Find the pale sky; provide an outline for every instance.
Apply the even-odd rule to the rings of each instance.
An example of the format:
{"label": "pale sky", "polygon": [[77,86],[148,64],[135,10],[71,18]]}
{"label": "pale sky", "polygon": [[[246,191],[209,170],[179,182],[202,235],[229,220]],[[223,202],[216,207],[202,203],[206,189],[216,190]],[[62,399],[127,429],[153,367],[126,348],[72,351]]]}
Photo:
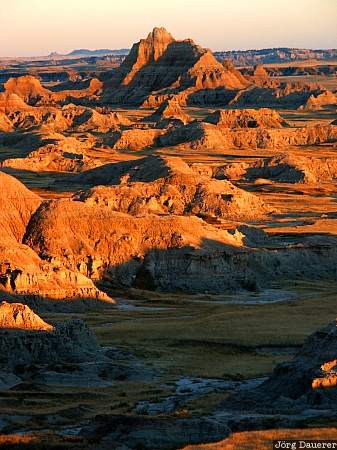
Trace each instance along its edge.
{"label": "pale sky", "polygon": [[154,26],[163,26],[178,39],[190,37],[204,47],[220,50],[278,47],[337,48],[337,0],[0,0],[0,56],[21,56],[46,55],[53,51],[65,53],[77,48],[107,48],[111,49],[131,47],[132,43],[147,35]]}

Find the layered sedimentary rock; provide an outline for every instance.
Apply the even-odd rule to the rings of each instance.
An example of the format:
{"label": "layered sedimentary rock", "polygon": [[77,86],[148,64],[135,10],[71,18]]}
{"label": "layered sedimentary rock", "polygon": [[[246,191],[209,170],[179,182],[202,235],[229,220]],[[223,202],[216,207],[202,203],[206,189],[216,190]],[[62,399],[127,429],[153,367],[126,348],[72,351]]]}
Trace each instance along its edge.
{"label": "layered sedimentary rock", "polygon": [[10,240],[17,241],[21,241],[25,232],[26,227],[29,221],[31,216],[41,203],[40,197],[29,190],[21,183],[13,177],[8,175],[3,172],[0,172],[0,193],[1,227],[1,240],[5,242]]}
{"label": "layered sedimentary rock", "polygon": [[73,183],[87,186],[106,185],[115,185],[127,182],[150,182],[162,178],[167,177],[177,172],[182,173],[189,174],[190,170],[187,164],[181,158],[175,157],[164,157],[153,155],[151,156],[134,160],[125,161],[121,162],[102,165],[101,167],[84,172],[73,178]]}
{"label": "layered sedimentary rock", "polygon": [[223,127],[232,129],[239,128],[280,128],[289,126],[285,120],[275,111],[267,108],[262,108],[258,110],[246,109],[218,110],[208,116],[204,120],[204,122],[209,123]]}
{"label": "layered sedimentary rock", "polygon": [[223,405],[225,409],[252,411],[258,413],[271,411],[286,414],[296,414],[307,409],[325,412],[335,409],[334,405],[337,397],[337,357],[336,348],[337,334],[336,321],[315,332],[307,338],[303,346],[291,361],[276,366],[272,375],[263,383],[255,389],[239,393],[225,401]]}
{"label": "layered sedimentary rock", "polygon": [[276,129],[259,127],[255,128],[229,128],[221,125],[216,125],[203,122],[193,122],[189,124],[169,130],[166,134],[158,138],[158,145],[165,146],[181,145],[182,148],[196,150],[203,150],[213,149],[221,151],[221,148],[279,148],[287,146],[294,146],[311,145],[337,141],[337,127],[333,125],[319,125],[300,128],[284,128]]}
{"label": "layered sedimentary rock", "polygon": [[165,133],[163,130],[155,129],[145,129],[133,128],[135,129],[130,129],[118,131],[114,134],[110,142],[111,149],[116,151],[121,150],[125,150],[138,151],[150,147],[155,146],[157,142],[158,137]]}
{"label": "layered sedimentary rock", "polygon": [[135,448],[140,441],[144,449],[158,449],[169,450],[173,448],[180,448],[187,442],[193,443],[204,442],[211,436],[215,439],[220,439],[229,434],[230,430],[227,425],[213,419],[203,418],[185,418],[163,417],[155,417],[123,415],[109,414],[111,415],[99,415],[81,430],[81,434],[89,439],[89,441],[101,442],[107,448],[122,445],[128,448]]}
{"label": "layered sedimentary rock", "polygon": [[311,95],[317,96],[324,91],[323,87],[314,83],[288,82],[281,82],[270,79],[259,79],[258,83],[254,80],[254,84],[245,89],[238,90],[233,97],[226,102],[220,97],[219,99],[220,103],[230,106],[241,107],[269,107],[298,108],[305,103],[309,99]]}
{"label": "layered sedimentary rock", "polygon": [[46,101],[52,96],[52,92],[48,90],[43,87],[38,79],[30,75],[27,75],[15,78],[10,78],[4,85],[5,92],[17,95],[19,97],[26,103],[30,105],[34,105],[42,101]]}
{"label": "layered sedimentary rock", "polygon": [[332,181],[337,178],[337,158],[321,158],[297,156],[286,154],[281,154],[273,157],[264,159],[252,164],[247,164],[241,175],[249,179],[260,178],[265,178],[280,182],[295,183],[315,183]]}
{"label": "layered sedimentary rock", "polygon": [[1,168],[12,168],[24,170],[30,170],[36,172],[41,172],[45,171],[52,172],[79,172],[93,168],[100,165],[99,161],[95,161],[84,154],[76,151],[64,151],[61,146],[53,144],[47,144],[30,153],[24,158],[18,158],[8,159],[0,163]]}
{"label": "layered sedimentary rock", "polygon": [[57,92],[54,92],[43,87],[39,79],[30,75],[23,75],[25,76],[16,77],[8,79],[4,85],[4,95],[15,95],[21,99],[25,103],[32,106],[45,105],[51,105],[64,102],[68,103],[73,99],[84,98],[86,97],[91,98],[96,96],[96,95],[101,89],[103,85],[98,79],[92,79],[89,84],[88,88],[84,89],[65,90]]}
{"label": "layered sedimentary rock", "polygon": [[175,121],[180,122],[184,124],[191,120],[188,114],[184,113],[176,97],[172,97],[164,101],[154,113],[147,118],[148,121],[161,122],[161,127],[170,123],[170,121]]}
{"label": "layered sedimentary rock", "polygon": [[[95,337],[86,325],[80,320],[72,320],[51,325],[43,320],[27,306],[22,304],[3,302],[0,306],[0,342],[1,356],[0,391],[7,390],[27,380],[40,384],[54,384],[75,386],[105,385],[115,376],[116,370],[109,357],[105,356],[103,349],[97,343]],[[104,370],[110,374],[102,380],[101,376]],[[71,364],[71,371],[68,370]]]}
{"label": "layered sedimentary rock", "polygon": [[[142,265],[146,254],[153,251],[164,253],[181,249],[182,253],[190,248],[197,249],[204,246],[209,249],[240,245],[240,236],[233,236],[227,232],[218,230],[195,217],[177,217],[173,216],[161,217],[150,215],[143,217],[135,217],[115,211],[108,207],[104,207],[71,200],[52,201],[38,210],[29,227],[25,242],[37,251],[41,256],[70,269],[76,268],[91,277],[110,279],[116,284],[129,286],[133,284]],[[71,229],[74,231],[68,234],[65,248],[63,229]]]}
{"label": "layered sedimentary rock", "polygon": [[192,40],[177,41],[163,28],[155,28],[147,37],[134,45],[130,53],[120,67],[115,72],[110,80],[104,85],[104,98],[106,102],[141,105],[149,95],[156,91],[156,95],[163,95],[181,92],[187,90],[191,92],[201,89],[210,89],[220,87],[225,87],[231,89],[239,89],[248,85],[247,80],[236,70],[232,67],[228,68],[217,61],[209,50],[204,49],[195,44]]}
{"label": "layered sedimentary rock", "polygon": [[315,111],[320,110],[325,106],[333,105],[337,106],[337,95],[332,92],[328,90],[326,90],[316,95],[311,95],[305,103],[299,107],[300,110],[309,111]]}
{"label": "layered sedimentary rock", "polygon": [[108,297],[97,289],[90,279],[78,272],[65,269],[41,260],[37,254],[30,248],[22,243],[26,228],[33,213],[41,203],[41,198],[29,190],[16,179],[0,171],[0,208],[2,212],[0,228],[0,291],[14,296],[18,295],[29,298],[47,297],[52,299],[91,298],[109,301]]}
{"label": "layered sedimentary rock", "polygon": [[105,82],[103,90],[103,102],[110,103],[140,105],[147,107],[158,107],[164,101],[175,96],[180,105],[201,105],[270,106],[280,106],[296,108],[306,103],[310,97],[315,97],[324,93],[324,89],[321,85],[296,82],[281,82],[271,78],[262,66],[257,65],[251,74],[244,75],[234,67],[230,60],[224,60],[222,64],[216,59],[210,50],[204,49],[197,45],[190,39],[182,41],[176,41],[164,28],[155,28],[146,38],[133,45],[130,53],[119,68],[114,72],[109,80]]}
{"label": "layered sedimentary rock", "polygon": [[54,327],[43,320],[36,314],[26,305],[18,303],[8,303],[4,301],[0,305],[0,329],[12,329],[49,331],[53,331]]}
{"label": "layered sedimentary rock", "polygon": [[[104,133],[110,131],[117,130],[121,127],[131,125],[130,121],[120,113],[106,111],[101,109],[97,110],[92,108],[70,104],[65,105],[60,108],[52,106],[30,106],[24,103],[16,106],[6,103],[6,105],[3,109],[4,114],[3,117],[6,117],[7,122],[12,128],[22,130],[39,129],[45,132],[51,131],[54,132],[75,131],[82,132],[99,132]],[[1,109],[1,96],[0,98],[0,111]]]}
{"label": "layered sedimentary rock", "polygon": [[[298,246],[294,245],[277,246],[277,251],[260,248],[251,248],[244,245],[246,232],[228,232],[207,224],[202,220],[195,217],[148,215],[144,217],[137,217],[113,211],[109,205],[87,203],[68,199],[53,201],[43,205],[39,208],[30,222],[24,241],[43,258],[63,266],[71,270],[79,270],[87,276],[108,281],[114,285],[125,286],[141,286],[149,289],[180,290],[195,292],[221,292],[225,289],[258,287],[262,281],[264,286],[276,279],[313,278],[336,279],[337,243],[333,237],[324,239],[321,243],[316,243],[309,237]],[[69,230],[65,239],[63,229]]]}
{"label": "layered sedimentary rock", "polygon": [[[255,220],[264,216],[271,210],[258,197],[234,186],[231,182],[213,179],[196,173],[180,158],[151,156],[135,162],[133,167],[126,169],[125,173],[119,177],[122,184],[110,187],[101,186],[79,193],[75,198],[79,199],[87,204],[107,206],[113,210],[128,213],[133,215],[160,214],[193,215],[222,218],[226,220]],[[136,171],[138,179],[142,178],[140,172],[135,170],[136,164],[147,179],[152,178],[153,182],[133,182],[131,180]],[[123,168],[120,163],[116,169],[112,163],[108,168],[101,167],[103,174],[108,172],[110,167],[112,173],[118,174],[118,169]],[[96,170],[96,183],[100,183],[100,171]],[[85,173],[81,179],[85,181]]]}
{"label": "layered sedimentary rock", "polygon": [[24,101],[21,97],[14,93],[6,92],[0,92],[0,111],[6,113],[10,112],[14,110],[30,110],[30,106],[24,102]]}

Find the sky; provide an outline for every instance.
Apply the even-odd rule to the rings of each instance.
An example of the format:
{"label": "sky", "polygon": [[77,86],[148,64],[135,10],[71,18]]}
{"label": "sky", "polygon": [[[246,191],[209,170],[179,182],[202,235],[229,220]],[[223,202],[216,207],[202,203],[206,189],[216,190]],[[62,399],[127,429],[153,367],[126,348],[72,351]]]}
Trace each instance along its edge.
{"label": "sky", "polygon": [[337,48],[337,0],[0,0],[0,56],[37,56],[46,55],[53,51],[65,53],[77,48],[107,48],[111,49],[130,48],[133,43],[146,36],[154,26],[164,26],[177,39],[191,38],[200,45],[214,50],[222,50],[279,47],[330,48]]}

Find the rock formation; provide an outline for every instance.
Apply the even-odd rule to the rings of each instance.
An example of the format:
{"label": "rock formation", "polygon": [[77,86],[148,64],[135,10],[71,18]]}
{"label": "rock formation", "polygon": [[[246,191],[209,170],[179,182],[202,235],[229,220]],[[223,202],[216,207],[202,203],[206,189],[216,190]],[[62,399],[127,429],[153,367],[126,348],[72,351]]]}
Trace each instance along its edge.
{"label": "rock formation", "polygon": [[14,178],[0,171],[0,207],[2,214],[0,228],[0,260],[1,264],[0,283],[0,290],[8,295],[22,296],[28,299],[45,297],[52,299],[70,299],[75,298],[94,299],[110,301],[108,296],[97,289],[89,278],[76,271],[70,271],[41,260],[37,254],[30,248],[22,243],[26,228],[33,213],[41,203],[41,198],[27,189],[24,185]]}
{"label": "rock formation", "polygon": [[[110,80],[104,85],[104,98],[106,102],[141,105],[147,97],[155,91],[157,96],[160,92],[164,95],[178,93],[189,89],[189,93],[201,89],[212,89],[218,87],[225,87],[231,89],[239,89],[248,85],[247,80],[233,67],[227,68],[217,61],[209,50],[203,49],[195,44],[192,40],[176,41],[164,28],[155,28],[147,37],[133,46],[128,56],[122,64],[115,72]],[[162,101],[166,100],[163,96]]]}
{"label": "rock formation", "polygon": [[164,131],[157,129],[143,129],[136,128],[118,131],[113,135],[110,143],[111,149],[116,151],[123,150],[139,151],[156,145],[158,137],[165,133]]}
{"label": "rock formation", "polygon": [[245,170],[245,177],[249,179],[262,178],[270,179],[274,181],[290,183],[309,183],[330,182],[337,178],[337,158],[322,158],[295,156],[288,154],[281,154],[273,157],[260,160],[254,164],[246,165]]}
{"label": "rock formation", "polygon": [[4,301],[0,305],[0,329],[15,329],[28,330],[53,331],[55,328],[44,321],[27,306],[19,303],[8,303]]}
{"label": "rock formation", "polygon": [[[94,279],[102,279],[116,286],[134,286],[173,291],[177,289],[192,292],[221,292],[225,289],[257,287],[262,282],[264,286],[273,280],[314,277],[336,280],[336,240],[332,237],[317,245],[322,251],[318,251],[309,236],[298,246],[277,247],[277,253],[273,249],[261,248],[250,248],[245,245],[245,232],[221,230],[195,217],[148,215],[144,217],[137,217],[127,214],[113,211],[113,206],[104,203],[96,204],[94,196],[92,203],[69,199],[52,201],[41,206],[36,212],[29,225],[24,242],[32,248],[44,259],[63,266],[69,270],[78,270]],[[69,230],[65,243],[64,229]],[[321,268],[318,274],[317,265]]]}
{"label": "rock formation", "polygon": [[245,109],[239,110],[235,109],[227,110],[218,110],[208,116],[204,120],[204,122],[232,129],[239,128],[280,128],[289,126],[276,111],[266,108],[262,108],[258,110],[250,109]]}
{"label": "rock formation", "polygon": [[[195,173],[181,158],[151,156],[135,162],[133,166],[119,177],[122,182],[119,186],[105,187],[101,186],[78,194],[75,198],[83,201],[87,204],[107,206],[113,210],[128,213],[134,215],[159,214],[194,215],[205,217],[215,217],[227,220],[255,220],[264,216],[271,210],[256,196],[236,187],[230,182],[217,180]],[[153,182],[130,182],[135,173],[135,167],[140,168],[136,176],[139,179],[143,173],[147,179],[152,178]],[[111,167],[110,177],[114,172],[118,178],[118,171],[123,165],[117,163],[117,169],[111,163],[108,168],[101,167],[103,173],[107,173]],[[100,170],[96,170],[96,184],[101,182]],[[82,181],[86,179],[87,174],[83,173]],[[167,175],[162,177],[166,169]]]}
{"label": "rock formation", "polygon": [[157,144],[160,146],[175,146],[179,145],[182,150],[186,149],[197,150],[206,150],[213,149],[219,152],[221,149],[238,148],[279,148],[291,146],[313,145],[324,143],[334,143],[337,139],[337,128],[333,125],[319,125],[300,128],[281,128],[277,129],[260,127],[254,128],[236,128],[232,129],[219,125],[210,124],[205,122],[193,122],[184,126],[172,129],[162,136],[158,137]]}
{"label": "rock formation", "polygon": [[153,155],[139,159],[101,165],[99,168],[92,169],[75,176],[72,180],[76,185],[88,186],[105,185],[114,185],[121,184],[125,182],[149,182],[154,181],[160,178],[168,177],[178,172],[187,174],[191,173],[189,167],[181,158],[175,157],[164,157]]}
{"label": "rock formation", "polygon": [[185,124],[189,122],[190,118],[188,114],[184,113],[176,97],[172,97],[164,101],[154,113],[147,118],[148,121],[161,122],[161,127],[168,124],[171,121],[181,122],[181,123]]}
{"label": "rock formation", "polygon": [[136,448],[137,443],[141,442],[144,449],[159,449],[168,450],[174,448],[179,448],[187,442],[194,443],[204,442],[211,436],[218,440],[228,435],[230,430],[227,425],[222,424],[218,421],[206,418],[186,418],[164,417],[130,416],[124,415],[104,414],[106,415],[99,415],[81,430],[81,435],[86,437],[89,441],[93,440],[100,442],[108,448],[117,445],[127,446],[127,448]]}
{"label": "rock formation", "polygon": [[235,397],[231,397],[223,402],[223,407],[238,410],[253,411],[257,413],[267,413],[271,411],[281,414],[292,415],[300,413],[304,414],[306,410],[317,411],[323,414],[330,410],[334,410],[337,393],[336,358],[336,346],[337,334],[336,321],[309,336],[303,346],[291,361],[278,365],[271,376],[257,388],[244,392],[236,393]]}
{"label": "rock formation", "polygon": [[64,151],[61,146],[53,144],[47,144],[30,153],[24,158],[20,158],[8,159],[0,163],[0,167],[5,168],[12,168],[24,170],[30,170],[36,172],[42,172],[46,171],[51,172],[79,172],[93,168],[100,165],[99,161],[95,161],[84,154],[76,151]]}
{"label": "rock formation", "polygon": [[314,94],[310,95],[310,96],[304,104],[299,107],[299,110],[310,111],[316,111],[321,109],[325,106],[333,105],[337,105],[337,95],[332,92],[328,90],[325,90],[315,96]]}
{"label": "rock formation", "polygon": [[4,85],[5,92],[17,95],[26,103],[33,106],[44,101],[48,101],[53,93],[43,87],[38,79],[30,75],[26,75],[20,77],[14,78],[10,78]]}
{"label": "rock formation", "polygon": [[252,74],[254,81],[258,81],[256,82],[268,80],[269,78],[268,72],[266,70],[262,65],[259,64],[254,66],[253,74]]}

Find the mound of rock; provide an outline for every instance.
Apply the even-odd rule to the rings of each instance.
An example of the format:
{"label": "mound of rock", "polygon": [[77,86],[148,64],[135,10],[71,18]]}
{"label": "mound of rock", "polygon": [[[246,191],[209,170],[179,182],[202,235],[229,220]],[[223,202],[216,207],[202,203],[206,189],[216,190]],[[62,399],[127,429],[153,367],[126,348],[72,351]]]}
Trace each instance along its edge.
{"label": "mound of rock", "polygon": [[84,171],[99,166],[100,162],[88,157],[82,153],[70,151],[64,151],[61,146],[54,144],[47,144],[30,153],[24,158],[17,158],[4,160],[0,165],[3,168],[11,168],[23,170],[28,170],[36,172],[42,172],[46,171],[51,172],[70,172],[75,173]]}
{"label": "mound of rock", "polygon": [[[195,44],[192,40],[177,41],[163,28],[155,28],[146,38],[134,44],[129,54],[119,68],[115,70],[110,80],[105,83],[103,97],[106,102],[140,105],[155,91],[156,96],[174,94],[188,90],[189,93],[202,89],[213,89],[221,86],[230,89],[241,89],[249,84],[245,78],[233,67],[228,68],[217,61],[210,50],[204,49]],[[162,96],[160,103],[165,100]]]}
{"label": "mound of rock", "polygon": [[164,132],[163,130],[155,129],[141,129],[136,128],[132,129],[129,129],[116,132],[112,140],[111,145],[112,150],[126,150],[137,151],[142,150],[149,147],[155,146],[157,142],[158,137],[162,135]]}
{"label": "mound of rock", "polygon": [[0,171],[0,199],[1,221],[0,226],[1,230],[0,237],[0,241],[5,242],[9,240],[21,241],[23,237],[27,225],[33,212],[37,209],[41,202],[40,197],[32,192],[16,179],[5,173]]}
{"label": "mound of rock", "polygon": [[337,178],[337,158],[321,158],[297,156],[289,154],[281,154],[273,157],[260,160],[250,166],[246,166],[245,174],[246,178],[250,179],[263,178],[270,179],[274,181],[290,183],[309,183],[328,182]]}
{"label": "mound of rock", "polygon": [[[231,182],[213,179],[196,173],[180,158],[151,156],[138,161],[140,172],[145,174],[146,178],[154,180],[150,182],[130,182],[135,172],[133,167],[122,177],[122,184],[109,187],[101,186],[79,193],[75,198],[91,205],[100,205],[109,207],[113,210],[128,213],[134,215],[158,214],[195,215],[205,217],[215,217],[227,220],[254,220],[264,217],[270,210],[258,197],[241,189],[236,187]],[[136,177],[141,178],[138,170]],[[111,171],[117,173],[113,166]],[[141,168],[142,162],[145,167]]]}
{"label": "mound of rock", "polygon": [[110,414],[111,415],[99,415],[81,430],[81,435],[85,436],[89,441],[94,440],[106,448],[113,448],[113,446],[128,446],[125,448],[136,448],[140,446],[139,441],[144,450],[157,449],[169,450],[175,448],[181,448],[186,442],[193,443],[206,442],[211,435],[213,439],[218,440],[229,434],[230,430],[226,424],[223,424],[216,420],[207,418],[196,418],[154,417]]}
{"label": "mound of rock", "polygon": [[266,70],[263,66],[263,65],[258,64],[254,66],[252,77],[253,77],[254,81],[263,81],[263,82],[270,79],[270,78],[267,71]]}
{"label": "mound of rock", "polygon": [[[50,325],[44,321],[26,305],[16,303],[12,304],[4,302],[0,306],[0,339],[1,357],[0,390],[7,390],[23,382],[28,379],[39,384],[89,385],[94,384],[107,384],[107,380],[100,379],[100,372],[104,369],[110,368],[112,379],[114,375],[113,366],[97,343],[95,337],[82,320],[71,320],[67,322]],[[68,368],[71,363],[72,367],[70,374]]]}
{"label": "mound of rock", "polygon": [[91,280],[75,270],[71,271],[44,261],[28,246],[22,243],[25,232],[33,213],[41,203],[41,198],[29,190],[19,181],[3,172],[0,172],[0,206],[2,213],[0,227],[0,294],[4,292],[8,296],[20,296],[29,299],[39,298],[60,299],[64,300],[77,298],[102,300],[107,302],[111,301],[107,295],[97,289]]}
{"label": "mound of rock", "polygon": [[43,320],[36,314],[26,305],[18,303],[8,303],[4,300],[0,305],[0,329],[12,329],[31,330],[50,331],[54,330],[54,327]]}
{"label": "mound of rock", "polygon": [[176,128],[171,129],[162,136],[158,137],[157,144],[160,146],[175,146],[179,145],[182,150],[209,150],[211,149],[219,151],[223,148],[227,149],[234,148],[279,148],[292,146],[313,145],[336,142],[337,140],[337,128],[333,125],[321,125],[299,128],[265,128],[261,127],[253,128],[230,128],[209,123],[192,122],[192,123]]}
{"label": "mound of rock", "polygon": [[256,128],[260,127],[265,128],[280,128],[289,126],[276,111],[266,108],[262,108],[257,110],[251,109],[244,109],[218,110],[208,116],[204,120],[204,122],[209,123],[227,128],[235,129],[236,128]]}
{"label": "mound of rock", "polygon": [[335,105],[337,104],[337,95],[332,92],[328,90],[323,91],[317,95],[312,94],[304,104],[299,107],[299,110],[310,111],[314,111],[321,110],[324,106]]}
{"label": "mound of rock", "polygon": [[33,76],[29,75],[25,75],[25,76],[10,78],[4,85],[5,92],[19,96],[23,101],[29,105],[34,105],[43,101],[48,101],[53,93],[43,87],[38,79]]}
{"label": "mound of rock", "polygon": [[[114,205],[109,203],[109,191],[105,205],[98,188],[93,198],[75,199],[55,200],[41,206],[34,215],[27,230],[24,241],[42,258],[71,271],[80,271],[84,276],[104,281],[115,286],[131,286],[168,291],[180,290],[190,292],[222,292],[227,289],[257,289],[260,284],[266,286],[276,280],[303,278],[336,280],[337,242],[333,236],[326,237],[319,243],[309,237],[302,239],[300,245],[277,245],[277,251],[257,243],[250,230],[241,232],[232,225],[228,231],[209,224],[195,216],[179,216],[158,214],[154,215],[136,216],[114,211]],[[197,209],[204,211],[201,201]],[[68,230],[65,244],[64,229]],[[117,205],[124,202],[117,197]],[[144,201],[141,195],[136,201]],[[106,192],[103,187],[103,200]],[[153,202],[153,209],[158,206]],[[218,200],[220,204],[221,193]]]}
{"label": "mound of rock", "polygon": [[337,396],[337,355],[336,351],[337,333],[336,321],[317,331],[307,338],[303,346],[291,361],[277,366],[270,378],[254,389],[236,394],[235,397],[231,397],[223,403],[225,409],[229,408],[237,410],[253,411],[257,413],[266,413],[270,412],[291,415],[302,413],[304,417],[306,410],[310,410],[312,415],[313,411],[321,411],[321,415],[327,414],[329,410],[334,410]]}
{"label": "mound of rock", "polygon": [[32,106],[53,105],[64,102],[69,103],[74,99],[84,98],[87,97],[88,99],[97,98],[97,94],[101,91],[103,85],[101,81],[97,79],[91,79],[88,87],[84,89],[65,90],[54,92],[43,87],[39,79],[31,75],[25,75],[23,76],[10,78],[4,85],[5,94],[15,94],[27,104]]}
{"label": "mound of rock", "polygon": [[183,112],[178,100],[176,97],[172,97],[172,98],[165,100],[154,113],[147,118],[148,121],[159,122],[164,121],[165,124],[169,123],[169,121],[173,121],[180,122],[184,124],[189,123],[190,119],[189,115]]}
{"label": "mound of rock", "polygon": [[91,108],[83,108],[74,118],[72,125],[77,131],[95,131],[104,133],[110,130],[118,129],[122,126],[127,126],[131,124],[131,121],[125,117],[121,113],[115,112],[111,112],[101,113]]}
{"label": "mound of rock", "polygon": [[10,92],[0,92],[0,111],[7,113],[10,112],[14,110],[30,110],[31,108],[20,96],[14,93]]}
{"label": "mound of rock", "polygon": [[75,176],[72,180],[75,184],[87,186],[106,185],[116,185],[128,182],[149,182],[154,181],[160,178],[167,177],[176,172],[189,174],[190,170],[187,164],[181,158],[175,157],[166,157],[154,155],[138,159],[106,164],[94,169],[92,169]]}
{"label": "mound of rock", "polygon": [[[241,246],[241,235],[232,235],[226,231],[218,230],[195,217],[185,217],[148,215],[144,217],[136,217],[115,211],[111,208],[72,200],[61,200],[51,202],[39,209],[31,222],[25,238],[25,243],[32,247],[42,257],[60,264],[69,269],[77,269],[87,276],[96,279],[102,278],[111,281],[115,284],[129,286],[141,279],[144,257],[149,253],[156,253],[174,257],[174,251],[181,253],[213,251],[230,246]],[[67,235],[67,249],[64,248],[64,229],[73,231]],[[156,274],[156,283],[161,283]],[[166,274],[170,272],[167,267]]]}

